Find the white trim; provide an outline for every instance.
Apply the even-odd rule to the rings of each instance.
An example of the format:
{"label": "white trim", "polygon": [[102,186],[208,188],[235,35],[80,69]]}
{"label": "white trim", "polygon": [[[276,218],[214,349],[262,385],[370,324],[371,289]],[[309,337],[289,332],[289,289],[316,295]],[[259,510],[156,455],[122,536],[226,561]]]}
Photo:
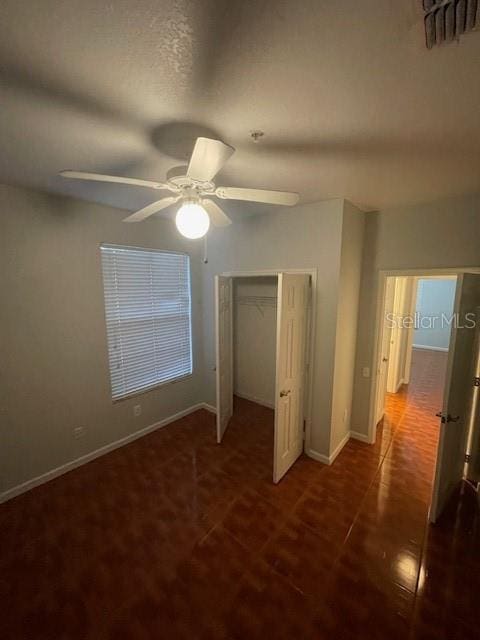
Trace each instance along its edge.
{"label": "white trim", "polygon": [[322,454],[312,449],[306,448],[305,450],[305,454],[311,458],[315,460],[324,464],[329,465],[331,464],[329,457]]}
{"label": "white trim", "polygon": [[199,403],[163,419],[162,420],[137,431],[75,459],[11,488],[0,494],[0,504],[64,474],[112,451],[136,440],[183,417],[192,413],[200,409],[215,412],[215,408],[205,403]]}
{"label": "white trim", "polygon": [[349,440],[351,436],[351,432],[350,431],[346,433],[344,437],[337,446],[331,454],[330,453],[329,460],[330,460],[329,464],[332,464],[340,453]]}
{"label": "white trim", "polygon": [[307,455],[313,459],[327,465],[331,465],[333,463],[349,440],[351,435],[348,431],[345,436],[337,446],[333,452],[328,456],[321,454],[313,449],[307,448],[305,450],[306,455]]}
{"label": "white trim", "polygon": [[[404,383],[409,385],[411,374],[411,367],[413,347],[412,348],[415,330],[413,324],[407,330],[407,339],[406,356],[404,370]],[[413,317],[415,313],[418,294],[418,278],[410,276],[412,279],[412,283],[409,315]]]}
{"label": "white trim", "polygon": [[372,444],[369,440],[369,439],[368,435],[358,432],[354,431],[350,431],[350,437],[353,439],[363,442],[367,444]]}
{"label": "white trim", "polygon": [[441,347],[424,345],[414,344],[411,346],[415,349],[437,351],[446,352],[450,351],[448,347]]}
{"label": "white trim", "polygon": [[234,391],[234,396],[244,399],[257,404],[268,408],[273,409],[275,408],[275,405],[258,397],[243,393],[238,391]]}
{"label": "white trim", "polygon": [[216,408],[215,406],[208,403],[202,402],[204,403],[199,403],[198,408],[202,408],[214,414],[216,414]]}

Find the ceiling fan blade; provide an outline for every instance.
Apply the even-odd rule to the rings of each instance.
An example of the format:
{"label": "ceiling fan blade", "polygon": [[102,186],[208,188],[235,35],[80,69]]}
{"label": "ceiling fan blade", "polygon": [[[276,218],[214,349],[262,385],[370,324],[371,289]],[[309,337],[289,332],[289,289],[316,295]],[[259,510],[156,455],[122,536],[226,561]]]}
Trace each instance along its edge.
{"label": "ceiling fan blade", "polygon": [[299,197],[299,193],[255,189],[228,187],[218,187],[215,192],[217,196],[223,199],[230,199],[247,201],[288,206],[292,206],[298,203]]}
{"label": "ceiling fan blade", "polygon": [[232,222],[231,220],[217,204],[213,200],[205,199],[202,201],[202,205],[207,212],[213,225],[218,226],[229,226]]}
{"label": "ceiling fan blade", "polygon": [[146,187],[156,189],[171,189],[167,184],[156,182],[133,178],[105,175],[101,174],[84,172],[68,170],[64,170],[59,173],[62,177],[82,180],[115,183],[126,184],[136,186]]}
{"label": "ceiling fan blade", "polygon": [[236,150],[232,147],[218,140],[203,137],[199,137],[196,141],[187,171],[187,176],[193,180],[204,181],[211,181]]}
{"label": "ceiling fan blade", "polygon": [[133,223],[134,222],[139,222],[157,213],[175,203],[179,200],[181,196],[171,196],[152,203],[141,209],[135,212],[123,220],[123,222]]}

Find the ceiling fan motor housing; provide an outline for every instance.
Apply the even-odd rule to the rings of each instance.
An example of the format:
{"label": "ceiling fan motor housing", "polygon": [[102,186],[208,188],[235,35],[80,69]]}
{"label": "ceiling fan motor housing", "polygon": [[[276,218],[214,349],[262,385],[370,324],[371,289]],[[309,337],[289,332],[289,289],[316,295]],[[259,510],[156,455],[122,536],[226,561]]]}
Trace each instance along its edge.
{"label": "ceiling fan motor housing", "polygon": [[169,170],[167,174],[167,184],[175,191],[182,192],[183,196],[199,200],[198,199],[199,195],[204,194],[213,194],[215,190],[215,184],[210,181],[204,181],[196,180],[187,176],[186,174],[187,166],[179,166]]}

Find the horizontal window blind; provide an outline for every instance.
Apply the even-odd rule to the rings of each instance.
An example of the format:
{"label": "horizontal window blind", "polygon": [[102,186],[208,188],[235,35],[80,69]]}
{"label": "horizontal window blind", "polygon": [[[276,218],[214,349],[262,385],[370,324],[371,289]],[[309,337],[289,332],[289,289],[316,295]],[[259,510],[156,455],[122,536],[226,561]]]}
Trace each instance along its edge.
{"label": "horizontal window blind", "polygon": [[191,306],[189,257],[183,254],[111,245],[101,245],[108,351],[113,399],[119,399],[129,395],[187,375],[192,373],[191,332]]}

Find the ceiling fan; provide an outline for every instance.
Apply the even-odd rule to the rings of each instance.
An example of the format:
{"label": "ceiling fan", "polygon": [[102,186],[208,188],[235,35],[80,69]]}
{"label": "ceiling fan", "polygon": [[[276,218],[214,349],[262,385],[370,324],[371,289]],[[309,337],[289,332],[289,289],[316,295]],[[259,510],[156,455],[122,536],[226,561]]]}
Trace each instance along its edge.
{"label": "ceiling fan", "polygon": [[156,182],[139,179],[67,170],[61,171],[60,175],[66,178],[125,184],[159,190],[168,190],[175,195],[165,197],[150,204],[125,218],[124,222],[139,222],[159,212],[180,201],[181,205],[176,215],[176,224],[179,232],[187,238],[194,239],[203,237],[207,232],[211,223],[216,226],[225,226],[231,224],[231,220],[211,197],[289,206],[295,205],[299,198],[298,193],[231,187],[217,187],[212,180],[236,150],[234,148],[218,140],[202,137],[198,137],[185,173],[185,167],[176,167],[168,172],[166,182]]}

